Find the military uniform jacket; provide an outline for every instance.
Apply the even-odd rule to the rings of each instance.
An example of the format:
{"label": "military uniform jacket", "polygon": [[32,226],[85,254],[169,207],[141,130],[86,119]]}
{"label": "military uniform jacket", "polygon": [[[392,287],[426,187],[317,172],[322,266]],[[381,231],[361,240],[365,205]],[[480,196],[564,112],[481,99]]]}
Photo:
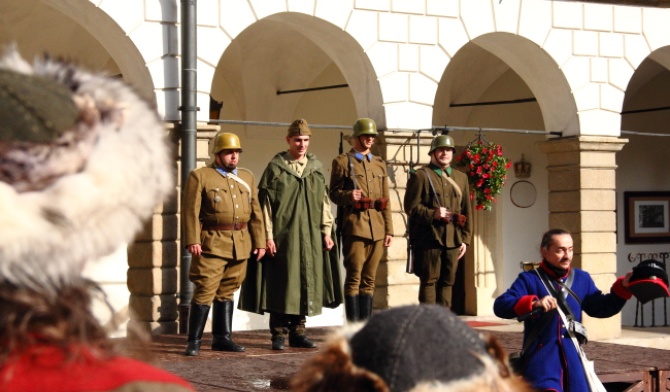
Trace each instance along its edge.
{"label": "military uniform jacket", "polygon": [[[443,176],[447,175],[445,170],[441,176],[434,171],[435,166],[431,164],[418,169],[409,178],[404,199],[404,209],[409,218],[409,228],[410,238],[414,245],[420,247],[434,245],[436,241],[440,246],[452,248],[458,246],[462,243],[469,244],[471,239],[472,227],[472,213],[467,175],[457,170],[452,170],[450,178],[458,185],[461,195],[459,203],[459,195],[452,183]],[[449,211],[467,216],[467,221],[464,228],[456,227],[452,222],[444,223],[433,219],[434,209],[445,206]],[[428,175],[435,189],[433,193]]]}
{"label": "military uniform jacket", "polygon": [[[183,196],[182,211],[182,220],[184,236],[183,245],[201,244],[203,253],[236,260],[243,260],[248,259],[253,249],[266,248],[263,220],[253,174],[248,169],[238,168],[237,176],[249,185],[250,190],[229,176],[225,177],[213,167],[204,167],[192,171],[187,181]],[[207,226],[231,225],[246,223],[248,228],[240,230],[207,230]]]}
{"label": "military uniform jacket", "polygon": [[[522,358],[522,371],[524,379],[532,383],[537,390],[550,390],[570,392],[581,391],[589,391],[588,385],[579,355],[568,335],[558,312],[554,311],[539,317],[530,317],[524,323],[524,346],[536,326],[543,323],[542,317],[549,317],[548,322],[529,346]],[[588,272],[573,268],[575,276],[570,288],[581,302],[571,295],[567,295],[566,301],[577,321],[582,322],[582,311],[594,318],[607,318],[618,314],[632,295],[623,285],[623,276],[616,280],[607,294],[598,289]],[[493,309],[496,316],[508,319],[515,318],[531,311],[533,301],[549,295],[537,273],[533,270],[520,273],[509,289],[495,300]],[[558,280],[565,282],[568,275],[559,276],[549,267],[547,261],[542,261],[540,268],[548,274],[550,284],[561,290],[554,281]]]}
{"label": "military uniform jacket", "polygon": [[238,306],[242,310],[258,313],[273,312],[296,315],[314,316],[322,313],[322,306],[336,308],[342,301],[341,284],[340,284],[337,246],[328,251],[323,251],[323,234],[321,228],[324,204],[324,198],[327,193],[326,183],[321,164],[313,154],[307,154],[307,162],[301,176],[286,164],[286,152],[281,152],[275,155],[266,168],[259,183],[259,196],[262,206],[268,204],[272,212],[273,234],[277,252],[274,257],[266,254],[261,263],[251,262],[247,264],[247,276],[242,285]]}
{"label": "military uniform jacket", "polygon": [[390,200],[383,212],[372,209],[361,211],[353,211],[352,191],[356,188],[360,189],[363,198],[368,198],[374,201],[383,198],[389,199],[388,177],[386,164],[379,156],[373,156],[369,162],[366,157],[360,162],[355,156],[356,151],[352,148],[349,152],[341,154],[333,160],[330,187],[330,199],[339,206],[344,207],[344,215],[341,223],[343,236],[355,236],[376,241],[384,239],[385,235],[393,235],[393,231],[390,206]]}

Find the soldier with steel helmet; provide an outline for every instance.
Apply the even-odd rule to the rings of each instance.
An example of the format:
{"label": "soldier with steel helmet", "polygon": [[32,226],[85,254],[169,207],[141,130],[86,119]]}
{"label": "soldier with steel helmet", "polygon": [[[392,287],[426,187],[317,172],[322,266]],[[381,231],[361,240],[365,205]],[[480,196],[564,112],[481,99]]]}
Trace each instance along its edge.
{"label": "soldier with steel helmet", "polygon": [[344,210],[340,223],[342,234],[343,261],[346,272],[344,287],[346,319],[350,321],[360,321],[368,319],[371,314],[377,268],[384,254],[384,248],[389,247],[393,236],[393,231],[389,198],[388,176],[386,163],[378,156],[372,154],[371,149],[378,134],[375,121],[368,118],[360,118],[353,125],[352,141],[353,147],[350,151],[341,154],[333,160],[330,187],[330,199]]}
{"label": "soldier with steel helmet", "polygon": [[264,225],[253,174],[249,170],[237,167],[242,150],[238,136],[232,133],[220,133],[214,137],[212,150],[215,159],[211,166],[199,168],[191,172],[185,185],[182,205],[183,243],[193,256],[188,278],[196,285],[190,308],[188,331],[188,346],[184,355],[193,356],[198,355],[205,323],[212,303],[212,336],[212,350],[241,352],[245,349],[231,339],[234,294],[245,278],[247,259],[253,255],[258,261],[265,255],[265,240]]}
{"label": "soldier with steel helmet", "polygon": [[454,157],[455,147],[453,139],[447,135],[439,135],[433,139],[429,152],[431,159],[430,163],[414,171],[409,178],[404,199],[404,209],[408,216],[408,225],[413,255],[414,273],[420,278],[419,299],[420,303],[437,304],[447,307],[452,307],[452,290],[454,283],[459,259],[464,255],[471,238],[472,229],[471,220],[471,207],[467,175],[450,167]]}

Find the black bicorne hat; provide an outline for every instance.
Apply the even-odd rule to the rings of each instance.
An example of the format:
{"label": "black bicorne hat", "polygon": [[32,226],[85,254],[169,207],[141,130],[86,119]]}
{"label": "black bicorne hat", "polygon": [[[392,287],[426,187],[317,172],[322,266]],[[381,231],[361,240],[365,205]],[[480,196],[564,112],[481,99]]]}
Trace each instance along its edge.
{"label": "black bicorne hat", "polygon": [[639,301],[643,304],[654,299],[664,297],[670,297],[668,275],[662,262],[652,259],[648,259],[640,262],[637,266],[633,268],[633,272],[628,289],[632,292]]}

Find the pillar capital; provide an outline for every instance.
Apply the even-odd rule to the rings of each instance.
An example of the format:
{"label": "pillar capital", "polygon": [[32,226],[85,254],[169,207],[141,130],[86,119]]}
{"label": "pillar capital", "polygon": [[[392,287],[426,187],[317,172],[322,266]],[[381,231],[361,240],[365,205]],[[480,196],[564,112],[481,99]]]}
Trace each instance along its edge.
{"label": "pillar capital", "polygon": [[576,151],[592,151],[617,152],[621,150],[626,143],[628,143],[628,139],[624,139],[615,137],[593,136],[577,136],[573,137],[565,137],[550,139],[538,143],[539,149],[548,155]]}

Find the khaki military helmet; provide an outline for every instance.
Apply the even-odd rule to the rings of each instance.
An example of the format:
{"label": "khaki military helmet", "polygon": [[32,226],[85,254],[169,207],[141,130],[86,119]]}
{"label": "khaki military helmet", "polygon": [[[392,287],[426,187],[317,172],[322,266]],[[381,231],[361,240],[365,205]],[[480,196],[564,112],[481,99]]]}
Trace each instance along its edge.
{"label": "khaki military helmet", "polygon": [[242,151],[241,145],[238,136],[232,133],[221,133],[216,135],[213,143],[213,147],[212,151],[214,155],[217,155],[220,151],[228,149],[229,150],[237,150]]}
{"label": "khaki military helmet", "polygon": [[360,118],[354,123],[353,128],[353,132],[352,137],[355,138],[365,135],[370,135],[377,136],[378,134],[376,125],[375,121],[369,118]]}
{"label": "khaki military helmet", "polygon": [[439,135],[433,139],[431,143],[430,152],[429,150],[428,155],[431,155],[435,149],[444,147],[451,148],[455,152],[455,146],[453,138],[447,135]]}

